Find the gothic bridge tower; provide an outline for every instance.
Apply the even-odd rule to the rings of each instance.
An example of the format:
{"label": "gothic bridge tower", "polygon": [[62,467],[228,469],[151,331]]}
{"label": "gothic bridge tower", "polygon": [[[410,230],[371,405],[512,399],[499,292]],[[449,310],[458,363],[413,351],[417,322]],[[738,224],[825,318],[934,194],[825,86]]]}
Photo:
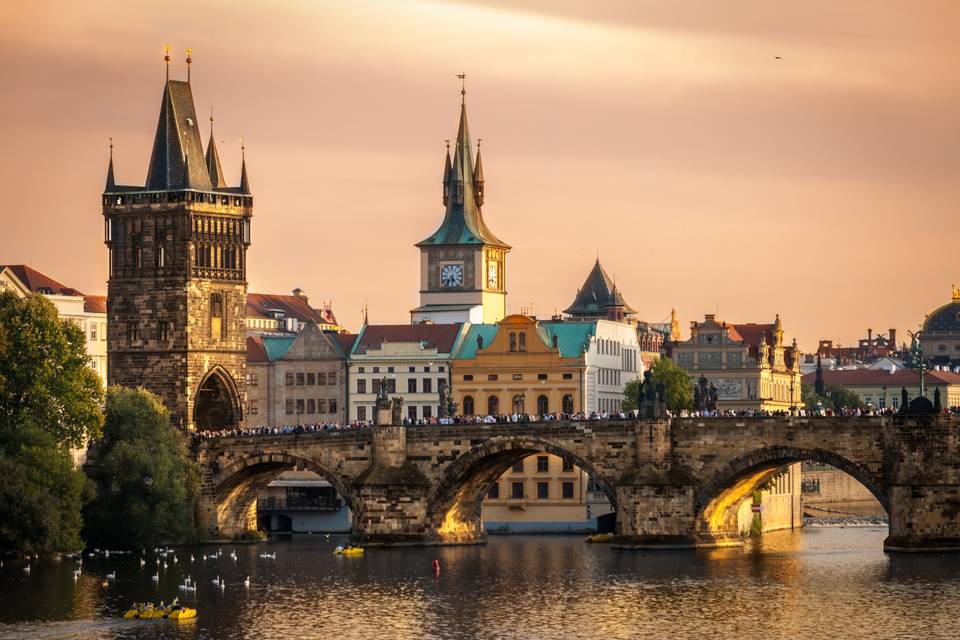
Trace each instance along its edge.
{"label": "gothic bridge tower", "polygon": [[496,323],[506,315],[506,256],[511,247],[496,237],[486,225],[482,212],[485,190],[480,149],[473,155],[465,105],[465,90],[463,90],[459,126],[452,162],[448,148],[444,164],[442,201],[446,212],[440,226],[432,235],[416,245],[421,251],[420,278],[420,306],[410,312],[412,322],[432,321],[438,323],[468,322],[477,323]]}
{"label": "gothic bridge tower", "polygon": [[170,80],[168,70],[147,177],[144,186],[123,186],[115,184],[112,151],[102,203],[105,222],[105,242],[109,251],[108,307],[108,383],[132,387],[143,386],[159,395],[170,410],[173,424],[184,428],[201,430],[242,424],[245,393],[246,250],[249,246],[253,204],[244,159],[238,188],[226,185],[214,140],[212,115],[209,143],[204,153],[189,77],[189,56],[187,81]]}

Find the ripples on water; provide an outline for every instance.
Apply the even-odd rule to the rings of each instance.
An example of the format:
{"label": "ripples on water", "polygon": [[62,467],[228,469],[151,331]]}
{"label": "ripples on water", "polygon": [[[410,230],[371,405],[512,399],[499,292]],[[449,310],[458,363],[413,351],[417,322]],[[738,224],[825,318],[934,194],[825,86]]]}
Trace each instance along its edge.
{"label": "ripples on water", "polygon": [[[19,564],[8,562],[0,572],[0,639],[21,638],[87,640],[107,638],[153,639],[344,638],[497,638],[529,640],[543,638],[790,638],[960,638],[960,555],[884,555],[880,549],[887,529],[827,529],[772,533],[748,548],[689,552],[623,552],[570,537],[494,537],[488,546],[409,549],[371,549],[363,559],[331,556],[338,539],[314,536],[266,545],[236,547],[238,561],[229,559],[230,544],[217,562],[199,559],[216,548],[178,550],[179,564],[170,563],[157,585],[151,581],[153,562],[141,569],[136,557],[84,558],[84,574],[76,585],[72,581],[73,561],[39,563],[27,577]],[[188,572],[197,580],[198,591],[182,600],[200,611],[198,620],[187,623],[123,621],[116,616],[134,600],[171,600]],[[107,589],[100,585],[109,570],[117,570],[118,581]],[[228,583],[223,593],[210,582],[219,573]],[[430,567],[432,559],[441,560],[441,575],[435,578]],[[278,553],[275,561],[257,557],[267,548]],[[252,583],[248,590],[242,582],[248,574]],[[191,550],[199,560],[189,563]]]}

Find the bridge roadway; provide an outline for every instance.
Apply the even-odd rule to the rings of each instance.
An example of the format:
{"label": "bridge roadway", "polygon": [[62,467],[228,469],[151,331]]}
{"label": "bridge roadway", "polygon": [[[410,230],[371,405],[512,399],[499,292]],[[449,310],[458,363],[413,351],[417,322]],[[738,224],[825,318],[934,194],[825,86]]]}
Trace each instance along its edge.
{"label": "bridge roadway", "polygon": [[312,470],[330,482],[352,510],[354,539],[366,545],[467,544],[485,542],[480,505],[492,482],[519,460],[537,452],[553,453],[583,468],[605,492],[616,511],[615,545],[626,548],[684,548],[741,544],[736,525],[736,509],[755,487],[790,463],[807,460],[833,465],[855,477],[874,494],[889,514],[888,551],[960,551],[960,419],[884,417],[819,417],[703,418],[416,426],[381,426],[363,429],[297,434],[224,437],[200,441],[195,452],[202,470],[201,517],[211,538],[227,538],[256,527],[256,495],[282,471],[296,468]]}

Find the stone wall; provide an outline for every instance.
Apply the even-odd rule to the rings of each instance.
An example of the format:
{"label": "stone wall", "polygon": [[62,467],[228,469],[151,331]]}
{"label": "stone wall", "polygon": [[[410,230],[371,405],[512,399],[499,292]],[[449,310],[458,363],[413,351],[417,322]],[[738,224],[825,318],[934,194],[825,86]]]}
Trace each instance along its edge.
{"label": "stone wall", "polygon": [[297,467],[314,471],[332,483],[353,511],[355,536],[368,544],[443,544],[483,542],[480,504],[490,485],[515,462],[539,451],[563,457],[585,470],[608,495],[617,514],[615,545],[623,547],[686,547],[739,544],[738,513],[749,494],[793,464],[787,480],[765,499],[765,529],[800,525],[798,461],[811,460],[831,464],[870,484],[883,503],[890,505],[890,533],[887,549],[960,549],[960,421],[909,421],[887,418],[814,419],[764,418],[657,421],[561,422],[526,424],[383,427],[293,436],[229,438],[205,442],[198,451],[204,474],[204,502],[212,535],[240,532],[249,522],[248,511],[259,487],[285,469]]}

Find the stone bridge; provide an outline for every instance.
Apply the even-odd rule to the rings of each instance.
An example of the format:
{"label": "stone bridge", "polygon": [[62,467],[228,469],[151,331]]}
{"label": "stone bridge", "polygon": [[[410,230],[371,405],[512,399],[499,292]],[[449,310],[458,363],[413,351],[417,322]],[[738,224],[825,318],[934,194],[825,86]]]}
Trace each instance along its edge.
{"label": "stone bridge", "polygon": [[833,465],[856,478],[876,496],[889,515],[888,551],[960,551],[960,419],[917,419],[892,416],[844,418],[707,418],[402,427],[395,426],[293,435],[231,437],[201,441],[196,452],[203,474],[200,514],[212,538],[226,538],[256,527],[256,495],[281,472],[294,468],[312,470],[330,482],[353,512],[353,538],[366,545],[457,544],[484,542],[480,505],[492,482],[519,460],[537,452],[553,453],[583,468],[607,494],[616,511],[615,545],[634,548],[682,548],[739,544],[735,511],[754,488],[790,463],[807,460]]}

